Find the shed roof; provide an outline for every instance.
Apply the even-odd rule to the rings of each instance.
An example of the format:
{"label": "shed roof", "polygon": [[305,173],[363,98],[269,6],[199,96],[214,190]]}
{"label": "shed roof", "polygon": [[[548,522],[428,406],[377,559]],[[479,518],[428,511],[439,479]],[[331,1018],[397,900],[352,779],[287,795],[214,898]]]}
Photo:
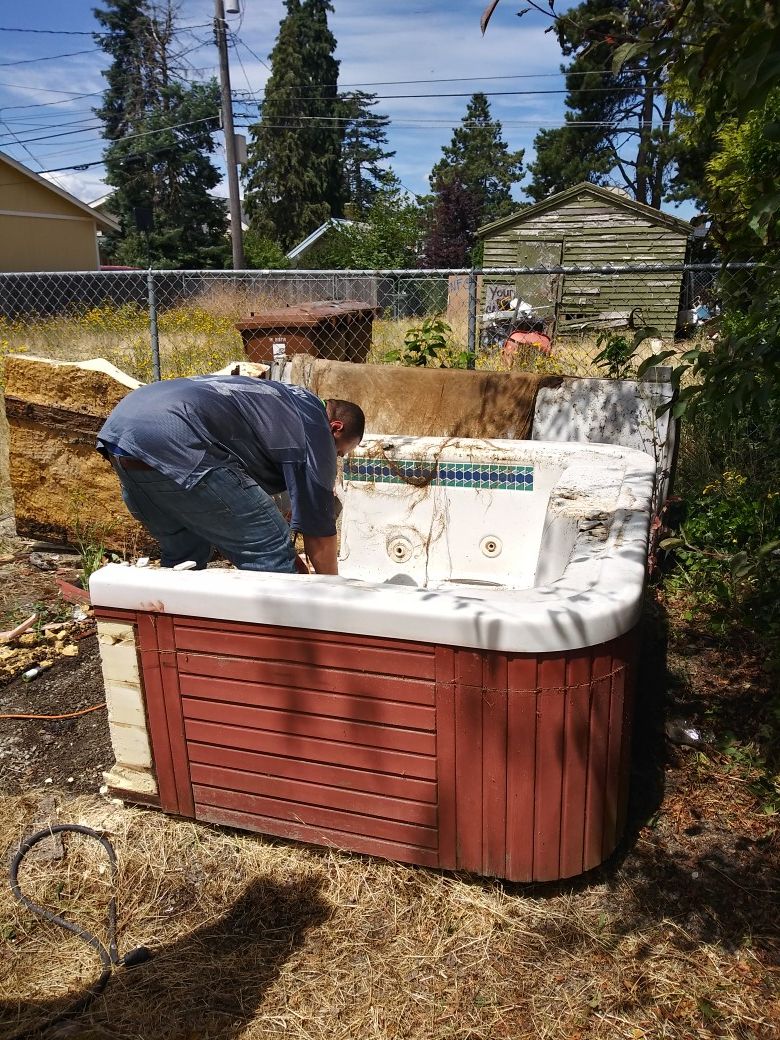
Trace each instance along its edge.
{"label": "shed roof", "polygon": [[289,259],[295,259],[304,254],[328,231],[334,227],[347,227],[357,223],[348,219],[331,217],[308,236],[294,247],[286,254]]}
{"label": "shed roof", "polygon": [[112,217],[100,213],[65,190],[42,177],[5,153],[0,152],[0,164],[5,164],[66,201],[86,214],[102,226],[104,230],[113,231],[120,231],[120,224]]}
{"label": "shed roof", "polygon": [[480,227],[476,232],[479,237],[483,237],[493,231],[521,223],[546,211],[567,203],[583,193],[589,194],[601,201],[618,208],[626,209],[651,222],[677,231],[684,236],[690,235],[693,229],[689,222],[634,200],[621,192],[587,182],[580,182],[572,187],[553,194],[541,201],[498,220],[493,221]]}

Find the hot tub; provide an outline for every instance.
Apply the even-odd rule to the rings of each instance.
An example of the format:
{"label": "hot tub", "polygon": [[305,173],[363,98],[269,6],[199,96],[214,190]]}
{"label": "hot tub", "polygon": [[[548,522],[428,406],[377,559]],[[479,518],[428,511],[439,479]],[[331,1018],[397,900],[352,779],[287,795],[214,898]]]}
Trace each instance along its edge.
{"label": "hot tub", "polygon": [[345,462],[338,494],[342,501],[339,577],[263,574],[220,569],[180,572],[107,566],[91,577],[116,764],[105,779],[117,795],[187,817],[414,863],[523,881],[565,878],[597,866],[614,850],[623,829],[626,808],[637,625],[641,610],[655,468],[653,458],[637,450],[596,444],[371,437]]}

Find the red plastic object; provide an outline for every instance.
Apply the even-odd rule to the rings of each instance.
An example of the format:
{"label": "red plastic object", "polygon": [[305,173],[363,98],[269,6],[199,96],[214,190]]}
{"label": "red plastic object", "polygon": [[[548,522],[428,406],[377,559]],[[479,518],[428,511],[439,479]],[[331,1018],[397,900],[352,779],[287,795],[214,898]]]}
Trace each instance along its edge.
{"label": "red plastic object", "polygon": [[623,830],[626,812],[636,638],[631,633],[603,645],[559,654],[509,654],[395,640],[96,608],[96,617],[136,623],[152,748],[162,809],[196,819],[432,867],[463,870],[518,881],[545,881],[574,876],[600,864],[614,850]]}
{"label": "red plastic object", "polygon": [[524,346],[531,346],[537,349],[541,353],[549,356],[552,351],[552,343],[550,337],[541,332],[530,332],[516,331],[511,333],[503,345],[502,354],[505,360],[509,360]]}

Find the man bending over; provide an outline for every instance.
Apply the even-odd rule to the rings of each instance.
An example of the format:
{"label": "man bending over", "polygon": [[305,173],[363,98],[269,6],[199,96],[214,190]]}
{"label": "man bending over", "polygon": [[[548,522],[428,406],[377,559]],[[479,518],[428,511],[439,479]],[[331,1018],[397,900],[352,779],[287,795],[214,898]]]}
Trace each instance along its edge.
{"label": "man bending over", "polygon": [[270,496],[288,490],[292,509],[291,528],[302,533],[307,556],[317,574],[338,573],[334,499],[337,457],[346,455],[359,444],[364,432],[364,414],[357,404],[336,399],[324,401],[301,387],[247,377],[214,375],[159,381],[136,389],[118,403],[97,435],[97,450],[112,463],[120,482],[123,500],[131,514],[143,524],[160,545],[162,567],[171,567],[192,559],[199,569],[205,567],[215,547],[239,569],[290,572],[297,570],[290,529]]}

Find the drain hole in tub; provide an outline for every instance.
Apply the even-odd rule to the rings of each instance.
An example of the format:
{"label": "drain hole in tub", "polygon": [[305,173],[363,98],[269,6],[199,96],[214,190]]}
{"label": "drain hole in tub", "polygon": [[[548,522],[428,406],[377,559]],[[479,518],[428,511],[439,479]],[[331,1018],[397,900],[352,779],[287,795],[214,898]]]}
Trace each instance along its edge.
{"label": "drain hole in tub", "polygon": [[402,563],[407,561],[411,558],[413,551],[413,546],[411,541],[407,538],[403,536],[396,536],[388,540],[387,545],[387,552],[391,559],[398,563]]}
{"label": "drain hole in tub", "polygon": [[494,558],[500,555],[502,550],[502,542],[497,536],[484,536],[480,542],[480,547],[482,554],[488,557]]}

